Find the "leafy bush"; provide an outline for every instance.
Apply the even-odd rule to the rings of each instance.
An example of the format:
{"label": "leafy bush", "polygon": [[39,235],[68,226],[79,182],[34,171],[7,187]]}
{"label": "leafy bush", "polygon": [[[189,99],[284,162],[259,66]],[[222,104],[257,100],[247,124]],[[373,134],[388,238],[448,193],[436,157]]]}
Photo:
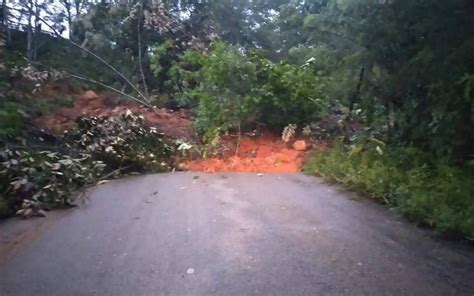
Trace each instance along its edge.
{"label": "leafy bush", "polygon": [[260,61],[261,65],[258,69],[259,80],[255,88],[256,92],[261,96],[257,107],[260,111],[260,120],[273,128],[280,130],[288,124],[293,123],[302,126],[318,119],[325,115],[329,104],[329,99],[326,94],[326,84],[328,79],[319,75],[316,68],[311,63],[300,66],[296,64],[291,64],[284,62],[274,64],[267,60],[263,60],[259,55],[254,55],[251,59]]}
{"label": "leafy bush", "polygon": [[474,185],[472,181],[474,174],[471,168],[456,168],[448,166],[441,160],[434,162],[428,162],[429,157],[414,148],[387,149],[379,141],[373,141],[369,144],[364,145],[360,144],[349,147],[338,143],[332,151],[315,154],[311,159],[305,169],[307,173],[320,175],[330,180],[339,182],[355,190],[372,196],[388,204],[412,220],[434,227],[439,231],[446,234],[459,235],[474,238]]}
{"label": "leafy bush", "polygon": [[212,127],[207,130],[202,137],[203,146],[201,150],[201,154],[203,158],[207,158],[210,154],[215,154],[216,150],[219,146],[221,139],[220,137],[221,133],[221,128],[217,127]]}
{"label": "leafy bush", "polygon": [[21,135],[25,124],[25,118],[24,113],[21,112],[18,105],[14,103],[10,102],[6,102],[0,106],[0,139],[10,139]]}
{"label": "leafy bush", "polygon": [[170,69],[168,74],[171,79],[166,83],[173,89],[175,99],[177,100],[181,107],[196,108],[199,106],[199,93],[196,89],[200,82],[199,73],[203,63],[204,55],[197,51],[188,50],[183,53],[179,60],[173,61],[173,64]]}
{"label": "leafy bush", "polygon": [[176,86],[177,96],[187,99],[197,105],[198,112],[197,125],[199,131],[205,133],[208,128],[219,127],[224,131],[250,125],[256,122],[266,123],[269,127],[279,130],[291,122],[298,124],[308,123],[322,116],[325,112],[328,101],[324,94],[325,82],[323,78],[318,75],[312,64],[306,64],[302,66],[282,62],[275,64],[268,59],[263,51],[256,50],[248,51],[242,48],[229,46],[221,42],[215,42],[210,52],[204,54],[193,51],[186,52],[176,64],[172,67],[170,76],[176,78],[174,82]]}
{"label": "leafy bush", "polygon": [[155,172],[163,171],[169,169],[168,163],[172,148],[163,140],[163,134],[159,133],[157,129],[145,125],[143,116],[132,115],[132,111],[127,111],[118,118],[100,117],[93,117],[87,118],[79,117],[76,121],[78,125],[76,129],[65,133],[65,138],[67,145],[71,148],[79,149],[91,154],[93,158],[104,162],[109,170],[126,169],[126,171]]}
{"label": "leafy bush", "polygon": [[172,40],[168,39],[164,43],[160,44],[157,44],[151,57],[150,63],[150,67],[153,73],[156,77],[159,77],[162,73],[163,69],[162,62],[163,57],[167,54],[168,50],[174,46],[172,45],[174,45]]}
{"label": "leafy bush", "polygon": [[56,148],[65,152],[36,151],[24,141],[14,148],[4,147],[0,152],[0,216],[6,216],[12,214],[14,210],[22,208],[24,216],[30,216],[33,210],[46,206],[65,205],[69,204],[74,193],[83,186],[92,185],[106,175],[112,175],[130,172],[155,172],[170,169],[169,159],[172,149],[165,142],[161,133],[145,124],[143,117],[134,115],[128,111],[118,118],[98,117],[77,119],[78,128],[65,133],[62,145]]}
{"label": "leafy bush", "polygon": [[[105,166],[101,161],[93,160],[90,154],[79,154],[78,157],[73,157],[56,152],[47,151],[35,152],[28,151],[26,148],[16,148],[12,149],[4,149],[0,151],[0,188],[3,195],[3,208],[13,209],[19,207],[24,199],[29,199],[44,205],[68,204],[69,199],[76,190],[85,185],[91,184],[100,177],[104,170]],[[3,215],[9,214],[9,211],[3,209]]]}
{"label": "leafy bush", "polygon": [[247,60],[246,56],[235,48],[231,48],[222,43],[217,43],[209,55],[204,56],[202,67],[199,74],[200,81],[195,92],[199,99],[199,105],[197,123],[198,129],[203,132],[212,127],[222,127],[223,130],[235,129],[242,123],[248,123],[257,118],[258,109],[256,108],[259,98],[254,92],[254,86],[257,82],[256,75],[256,65]]}

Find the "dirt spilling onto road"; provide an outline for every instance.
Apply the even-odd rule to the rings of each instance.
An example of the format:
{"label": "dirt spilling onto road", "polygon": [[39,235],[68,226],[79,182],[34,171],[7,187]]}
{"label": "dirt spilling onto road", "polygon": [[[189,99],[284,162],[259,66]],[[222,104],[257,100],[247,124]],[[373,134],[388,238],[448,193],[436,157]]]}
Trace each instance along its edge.
{"label": "dirt spilling onto road", "polygon": [[[204,172],[247,172],[270,173],[288,173],[301,171],[305,159],[312,150],[324,150],[328,148],[324,142],[312,143],[304,139],[305,149],[295,149],[293,145],[294,141],[289,143],[284,143],[278,134],[267,131],[261,133],[257,136],[246,135],[239,140],[236,136],[222,136],[217,153],[210,157],[203,158],[202,155],[195,154],[192,160],[176,159],[181,168],[186,170]],[[127,109],[137,114],[143,115],[148,123],[158,128],[167,136],[173,139],[183,139],[197,147],[197,141],[193,131],[193,118],[186,110],[174,111],[162,108],[151,109],[132,101],[119,101],[116,95],[111,93],[103,93],[99,95],[92,91],[87,91],[76,95],[73,106],[69,108],[65,107],[59,108],[49,114],[37,118],[36,123],[41,127],[58,133],[75,128],[75,119],[79,116],[117,116],[124,113]]]}
{"label": "dirt spilling onto road", "polygon": [[268,132],[257,137],[247,137],[242,138],[239,146],[237,139],[223,139],[223,145],[227,147],[227,152],[222,155],[199,160],[185,162],[184,166],[187,170],[205,172],[244,172],[267,173],[291,173],[300,171],[305,159],[313,149],[323,150],[328,148],[322,142],[307,148],[307,151],[296,151],[290,143],[284,143],[278,135]]}

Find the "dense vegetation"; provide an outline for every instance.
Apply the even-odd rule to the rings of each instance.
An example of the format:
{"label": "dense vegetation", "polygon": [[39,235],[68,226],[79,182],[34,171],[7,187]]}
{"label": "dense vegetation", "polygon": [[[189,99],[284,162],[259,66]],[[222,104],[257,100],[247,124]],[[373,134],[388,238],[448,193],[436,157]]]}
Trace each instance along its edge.
{"label": "dense vegetation", "polygon": [[474,195],[474,184],[472,180],[473,172],[472,168],[457,168],[431,158],[414,147],[394,148],[388,148],[383,154],[375,149],[376,145],[362,146],[357,145],[350,147],[337,144],[332,151],[315,155],[306,166],[306,171],[324,176],[326,180],[331,182],[335,181],[346,185],[350,188],[362,193],[373,197],[395,208],[399,213],[403,213],[410,219],[425,225],[434,227],[441,232],[452,235],[464,234],[469,237],[474,237],[474,207],[472,199]]}
{"label": "dense vegetation", "polygon": [[[24,104],[23,97],[14,91],[17,81],[28,76],[45,83],[36,73],[57,73],[61,79],[78,79],[117,91],[146,105],[153,104],[189,108],[197,114],[196,129],[206,139],[221,132],[251,129],[262,125],[279,132],[287,125],[294,124],[309,138],[324,138],[334,142],[335,149],[315,156],[307,167],[307,172],[322,175],[380,199],[416,221],[436,227],[439,231],[474,237],[473,155],[474,151],[474,112],[472,91],[474,83],[474,2],[467,0],[440,0],[422,1],[400,0],[384,1],[376,0],[180,1],[174,0],[106,1],[62,0],[60,6],[47,5],[47,1],[30,2],[19,0],[12,6],[3,1],[1,21],[4,35],[0,121],[0,135],[9,141],[25,134],[25,117],[32,116],[38,109],[35,104]],[[102,155],[95,160],[107,161]]]}
{"label": "dense vegetation", "polygon": [[291,121],[299,124],[308,123],[321,117],[327,108],[328,100],[324,91],[325,86],[324,77],[319,76],[316,69],[312,64],[298,65],[281,61],[275,64],[267,58],[265,52],[254,49],[246,53],[242,52],[239,47],[231,47],[222,42],[214,42],[207,53],[201,53],[194,51],[187,51],[170,70],[175,78],[176,83],[182,84],[178,99],[184,104],[190,104],[197,107],[198,117],[197,124],[198,130],[203,132],[213,128],[220,128],[224,131],[242,126],[248,127],[257,122],[262,123],[275,129],[280,130]]}
{"label": "dense vegetation", "polygon": [[[12,214],[12,210],[20,208],[20,212],[26,216],[34,215],[35,211],[26,211],[46,207],[71,205],[79,190],[94,184],[103,179],[132,172],[158,172],[170,170],[169,159],[173,148],[164,140],[162,135],[155,128],[149,127],[144,123],[143,118],[128,111],[119,118],[86,118],[78,117],[77,122],[77,128],[71,131],[66,132],[64,136],[51,138],[48,134],[39,134],[37,138],[30,134],[15,140],[2,138],[3,147],[0,153],[0,193],[0,216],[6,216]],[[25,209],[24,199],[31,201]]]}

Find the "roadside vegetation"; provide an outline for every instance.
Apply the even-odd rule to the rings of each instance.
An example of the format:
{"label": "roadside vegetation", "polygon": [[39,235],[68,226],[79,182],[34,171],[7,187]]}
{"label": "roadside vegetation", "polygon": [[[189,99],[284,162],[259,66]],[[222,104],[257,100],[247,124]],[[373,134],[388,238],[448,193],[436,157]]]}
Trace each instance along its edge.
{"label": "roadside vegetation", "polygon": [[[289,145],[296,135],[310,142],[327,141],[332,149],[314,154],[305,167],[305,171],[345,185],[384,202],[417,223],[430,226],[446,234],[474,239],[474,108],[473,100],[474,2],[467,0],[443,1],[376,0],[252,1],[107,1],[64,0],[55,8],[42,1],[33,2],[18,0],[13,5],[3,1],[0,100],[1,177],[0,215],[8,215],[21,209],[25,199],[27,208],[67,204],[71,194],[112,174],[169,170],[175,165],[170,159],[172,154],[189,155],[198,144],[202,156],[209,155],[225,133],[239,135],[264,129],[279,133]],[[75,129],[61,135],[35,127],[34,119],[57,108],[73,104],[73,96],[63,91],[52,97],[43,90],[54,83],[102,91],[114,91],[121,101],[131,100],[153,110],[155,106],[178,110],[182,108],[194,115],[196,135],[201,143],[190,143],[189,139],[169,140],[138,114],[125,113],[108,118],[78,118]]]}
{"label": "roadside vegetation", "polygon": [[434,227],[440,232],[454,236],[474,237],[474,207],[472,198],[474,194],[474,184],[472,180],[473,173],[472,168],[460,168],[450,165],[447,161],[431,159],[422,152],[413,147],[395,148],[388,148],[383,153],[379,150],[358,145],[350,146],[337,142],[331,151],[316,154],[306,165],[305,171],[311,174],[316,174],[324,177],[327,181],[341,183],[365,196],[370,196],[392,207],[399,213],[403,214],[413,221],[422,225]]}

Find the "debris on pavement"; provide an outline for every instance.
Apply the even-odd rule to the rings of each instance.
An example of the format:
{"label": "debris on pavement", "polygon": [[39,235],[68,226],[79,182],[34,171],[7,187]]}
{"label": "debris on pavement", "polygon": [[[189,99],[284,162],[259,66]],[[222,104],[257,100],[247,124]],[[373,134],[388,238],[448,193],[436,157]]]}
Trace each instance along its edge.
{"label": "debris on pavement", "polygon": [[186,272],[188,274],[194,274],[195,270],[192,268],[188,268]]}

